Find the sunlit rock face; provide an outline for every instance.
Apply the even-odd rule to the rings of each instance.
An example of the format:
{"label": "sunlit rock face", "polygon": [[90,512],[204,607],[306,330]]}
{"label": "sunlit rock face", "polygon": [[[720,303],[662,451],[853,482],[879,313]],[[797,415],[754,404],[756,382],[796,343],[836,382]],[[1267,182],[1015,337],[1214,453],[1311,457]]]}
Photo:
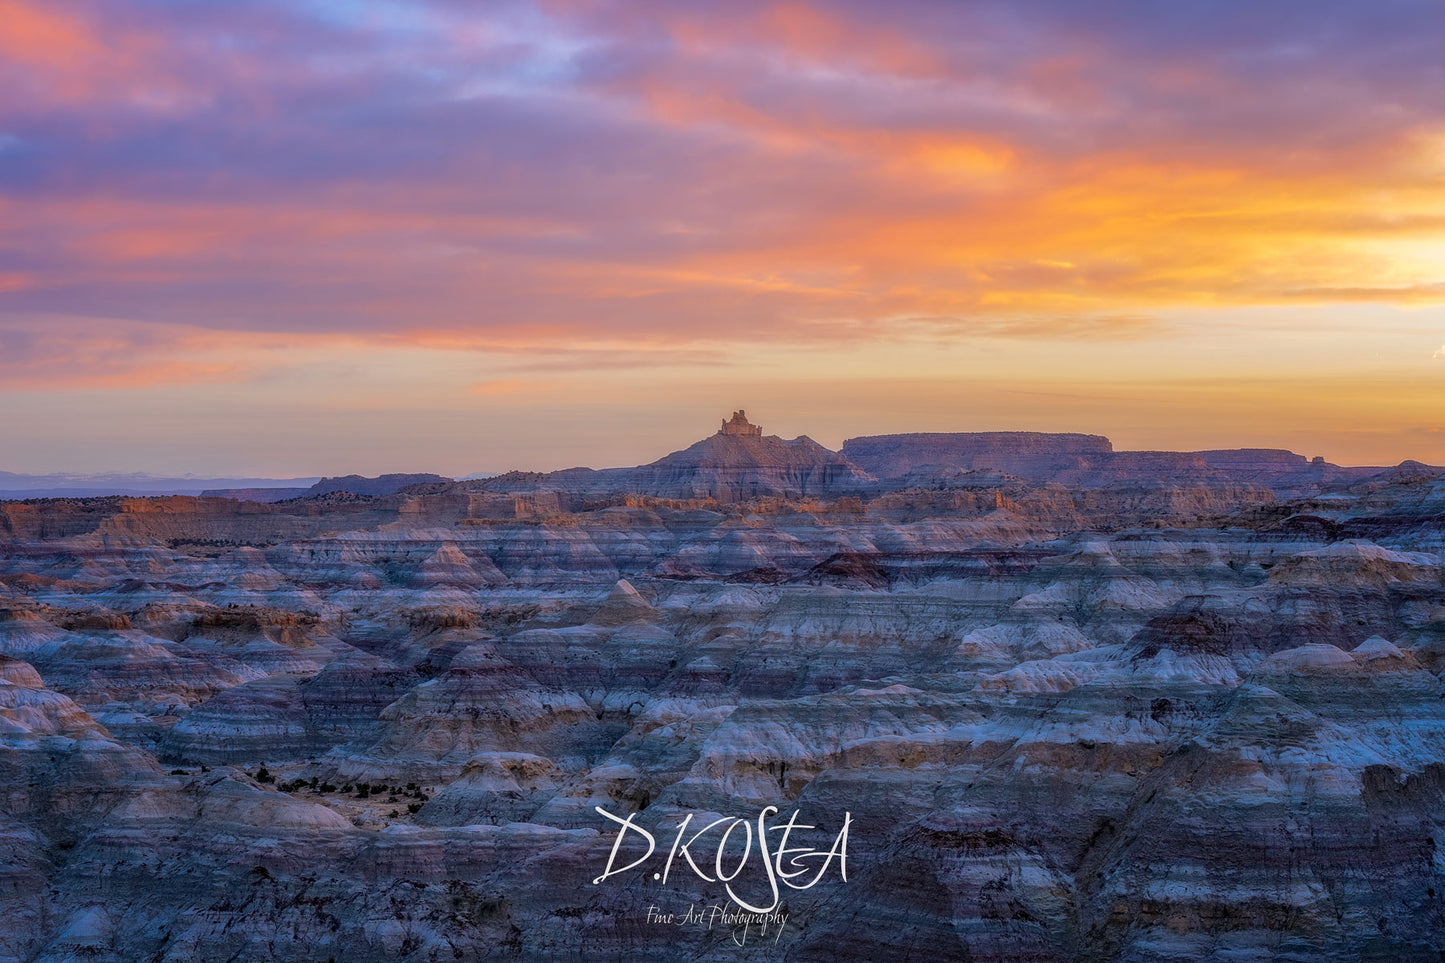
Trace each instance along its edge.
{"label": "sunlit rock face", "polygon": [[[1440,959],[1445,941],[1445,585],[1445,480],[1423,465],[1358,478],[1266,451],[1133,459],[1131,479],[1101,479],[1073,462],[1041,480],[980,463],[940,467],[939,455],[980,446],[944,437],[897,471],[801,446],[777,464],[712,464],[696,453],[648,465],[635,491],[579,473],[260,503],[198,498],[64,500],[0,504],[0,847],[7,869],[0,960],[909,959],[967,960]],[[649,923],[649,911],[728,902],[722,884],[674,867],[665,883],[645,868],[599,883],[616,835],[598,806],[656,832],[661,864],[687,814],[751,818],[771,806],[831,832],[850,819],[846,882],[833,870],[812,889],[783,892],[789,922],[737,947],[733,930]],[[705,450],[772,444],[736,419]],[[1017,443],[1018,467],[1063,457],[1043,443]],[[1108,446],[1080,435],[1074,460],[1109,456]],[[767,890],[758,863],[744,877],[749,898]]]}

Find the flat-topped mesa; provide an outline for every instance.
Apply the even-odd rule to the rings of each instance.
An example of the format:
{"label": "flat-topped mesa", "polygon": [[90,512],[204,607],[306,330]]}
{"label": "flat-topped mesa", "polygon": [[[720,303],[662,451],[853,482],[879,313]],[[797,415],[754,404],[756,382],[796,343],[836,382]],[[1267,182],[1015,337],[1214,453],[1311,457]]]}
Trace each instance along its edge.
{"label": "flat-topped mesa", "polygon": [[734,412],[730,420],[722,421],[718,434],[727,436],[748,437],[762,438],[762,427],[749,423],[745,411],[740,409]]}
{"label": "flat-topped mesa", "polygon": [[1122,483],[1181,485],[1261,485],[1278,494],[1297,498],[1327,483],[1356,480],[1380,472],[1380,468],[1345,468],[1282,449],[1226,449],[1189,452],[1157,451],[1116,451],[1104,436],[1073,433],[978,432],[974,433],[918,433],[870,436],[848,439],[840,452],[847,460],[878,479],[892,480],[930,469],[1001,472],[1022,478],[1090,489]]}
{"label": "flat-topped mesa", "polygon": [[1203,450],[1195,452],[1212,468],[1240,471],[1261,471],[1266,472],[1299,471],[1306,469],[1309,465],[1322,466],[1326,464],[1322,456],[1309,460],[1303,455],[1284,449],[1243,448],[1237,449]]}
{"label": "flat-topped mesa", "polygon": [[879,478],[898,477],[928,464],[971,470],[992,469],[1028,477],[1047,476],[1062,470],[1075,469],[1113,454],[1112,442],[1103,436],[1072,433],[1006,432],[977,432],[973,433],[913,433],[859,437],[846,440],[842,450],[844,457]]}
{"label": "flat-topped mesa", "polygon": [[453,479],[430,473],[391,473],[372,478],[353,474],[335,477],[324,477],[306,490],[306,494],[313,495],[346,492],[355,494],[383,496],[392,494],[412,485],[450,483]]}

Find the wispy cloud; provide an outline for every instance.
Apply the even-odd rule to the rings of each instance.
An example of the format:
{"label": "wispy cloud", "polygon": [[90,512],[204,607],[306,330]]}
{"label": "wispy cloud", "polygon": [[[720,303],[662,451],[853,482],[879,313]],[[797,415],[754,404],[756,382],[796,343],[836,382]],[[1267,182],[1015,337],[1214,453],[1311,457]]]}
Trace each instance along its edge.
{"label": "wispy cloud", "polygon": [[468,388],[471,394],[482,396],[495,396],[514,395],[545,386],[540,386],[522,379],[501,379],[492,381],[475,383]]}
{"label": "wispy cloud", "polygon": [[[0,167],[0,312],[106,316],[224,330],[341,333],[380,338],[619,338],[659,352],[705,342],[751,344],[853,336],[885,340],[900,336],[893,318],[952,318],[950,337],[1133,337],[1152,327],[1137,320],[1168,306],[1362,302],[1425,303],[1440,299],[1435,242],[1445,204],[1437,173],[1445,126],[1431,39],[1445,30],[1443,8],[1403,4],[1389,20],[1371,19],[1343,0],[1258,14],[1256,6],[1221,4],[1202,31],[1196,19],[1142,0],[1087,11],[1062,0],[1031,0],[1027,17],[992,3],[739,2],[662,5],[637,0],[461,5],[436,1],[369,13],[329,4],[175,5],[139,0],[66,4],[0,0],[0,82],[17,95],[0,104],[6,163]],[[1370,247],[1385,238],[1395,245],[1384,259]]]}
{"label": "wispy cloud", "polygon": [[[994,375],[1056,405],[1052,427],[1076,428],[1092,373],[1122,390],[1144,376],[1168,380],[1138,418],[1175,418],[1159,403],[1188,378],[1246,363],[1261,385],[1306,368],[1330,386],[1367,356],[1379,369],[1359,418],[1396,426],[1436,417],[1438,383],[1397,383],[1441,318],[1440,234],[1445,222],[1445,111],[1438,74],[1445,5],[1392,0],[1267,4],[1225,0],[1207,5],[1061,0],[697,0],[499,0],[487,3],[175,3],[168,0],[0,0],[0,232],[0,390],[106,388],[130,401],[133,427],[183,393],[222,411],[283,396],[298,425],[312,412],[328,438],[364,403],[450,431],[475,406],[552,411],[558,425],[581,425],[567,405],[595,405],[604,424],[626,385],[646,394],[644,412],[711,379],[709,404],[751,405],[740,387],[780,377],[798,393],[777,398],[828,417],[876,419],[843,430],[907,430],[910,414],[938,402],[937,429],[1023,420],[994,393],[953,397],[948,386]],[[1197,415],[1253,428],[1256,409],[1230,410],[1221,391]],[[1310,420],[1328,386],[1279,417],[1278,425]],[[517,419],[517,443],[542,445],[533,422]],[[1311,340],[1322,313],[1343,333]],[[1238,340],[1269,343],[1241,361]],[[895,385],[875,400],[867,384]]]}

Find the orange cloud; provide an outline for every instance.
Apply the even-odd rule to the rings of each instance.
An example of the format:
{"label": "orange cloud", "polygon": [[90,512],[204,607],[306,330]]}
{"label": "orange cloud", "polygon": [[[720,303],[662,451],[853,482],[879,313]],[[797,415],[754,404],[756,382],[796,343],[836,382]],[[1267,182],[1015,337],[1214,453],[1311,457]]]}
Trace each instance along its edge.
{"label": "orange cloud", "polygon": [[196,85],[171,74],[165,64],[167,52],[161,39],[129,26],[121,18],[102,24],[91,18],[57,9],[58,4],[19,0],[0,0],[0,79],[6,80],[13,96],[22,95],[31,103],[74,106],[90,103],[142,103],[152,109],[195,97]]}
{"label": "orange cloud", "polygon": [[[249,182],[249,160],[214,160],[217,188],[200,175],[169,193],[158,176],[76,179],[87,187],[1,195],[0,252],[26,261],[0,277],[0,310],[93,313],[115,309],[136,320],[458,347],[616,340],[630,358],[703,345],[724,355],[741,345],[939,337],[1129,339],[1160,334],[1170,307],[1378,301],[1421,305],[1443,300],[1437,238],[1445,219],[1445,124],[1386,126],[1329,151],[1272,151],[1203,129],[1174,136],[1075,123],[1077,143],[1048,133],[1056,121],[1107,114],[1115,62],[1100,42],[1063,33],[1009,70],[995,70],[982,26],[978,41],[953,49],[902,17],[880,24],[811,2],[744,4],[724,17],[687,5],[631,14],[644,25],[598,31],[626,50],[630,30],[661,31],[676,47],[603,74],[577,91],[586,111],[556,121],[577,138],[526,143],[538,120],[504,113],[505,128],[467,140],[445,100],[429,130],[451,137],[331,178],[328,167],[403,138],[389,132],[334,155],[306,140],[321,160],[261,154],[283,173]],[[59,76],[75,94],[165,88],[186,45],[121,22],[102,36],[94,21],[27,0],[0,0],[0,46],[36,83]],[[306,81],[305,63],[219,55],[219,66],[195,81],[258,108],[233,144],[297,124],[277,92]],[[1241,99],[1241,82],[1198,58],[1143,64],[1130,90]],[[343,115],[376,89],[323,71],[316,100]],[[182,139],[173,158],[158,148],[155,170],[189,176],[195,144]],[[609,18],[616,6],[556,3],[559,17]]]}
{"label": "orange cloud", "polygon": [[84,22],[56,11],[53,5],[36,4],[23,0],[0,0],[0,54],[11,61],[57,73],[74,73],[84,69],[88,63],[101,59],[106,55],[106,46],[99,42]]}
{"label": "orange cloud", "polygon": [[473,395],[488,396],[514,395],[537,387],[533,382],[519,379],[500,379],[491,381],[477,383],[470,386],[469,391]]}

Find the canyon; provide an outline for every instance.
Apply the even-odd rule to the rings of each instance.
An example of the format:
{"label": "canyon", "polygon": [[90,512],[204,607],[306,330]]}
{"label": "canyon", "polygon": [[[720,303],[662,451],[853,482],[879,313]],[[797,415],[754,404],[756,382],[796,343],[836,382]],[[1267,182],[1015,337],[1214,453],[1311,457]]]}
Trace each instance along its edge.
{"label": "canyon", "polygon": [[[1440,960],[1445,939],[1445,470],[1418,463],[1355,469],[1277,449],[1127,453],[1098,435],[1003,432],[850,438],[839,450],[765,434],[739,412],[715,434],[642,467],[524,472],[460,481],[433,475],[323,479],[274,501],[212,495],[65,497],[0,502],[0,837],[9,879],[1,891],[0,961],[395,960]],[[755,822],[767,807],[833,834],[848,823],[846,872],[779,896],[786,922],[739,944],[736,927],[657,923],[730,900],[710,861],[662,880],[640,871],[601,881],[617,832],[598,810],[634,820],[668,846],[682,820]]]}

